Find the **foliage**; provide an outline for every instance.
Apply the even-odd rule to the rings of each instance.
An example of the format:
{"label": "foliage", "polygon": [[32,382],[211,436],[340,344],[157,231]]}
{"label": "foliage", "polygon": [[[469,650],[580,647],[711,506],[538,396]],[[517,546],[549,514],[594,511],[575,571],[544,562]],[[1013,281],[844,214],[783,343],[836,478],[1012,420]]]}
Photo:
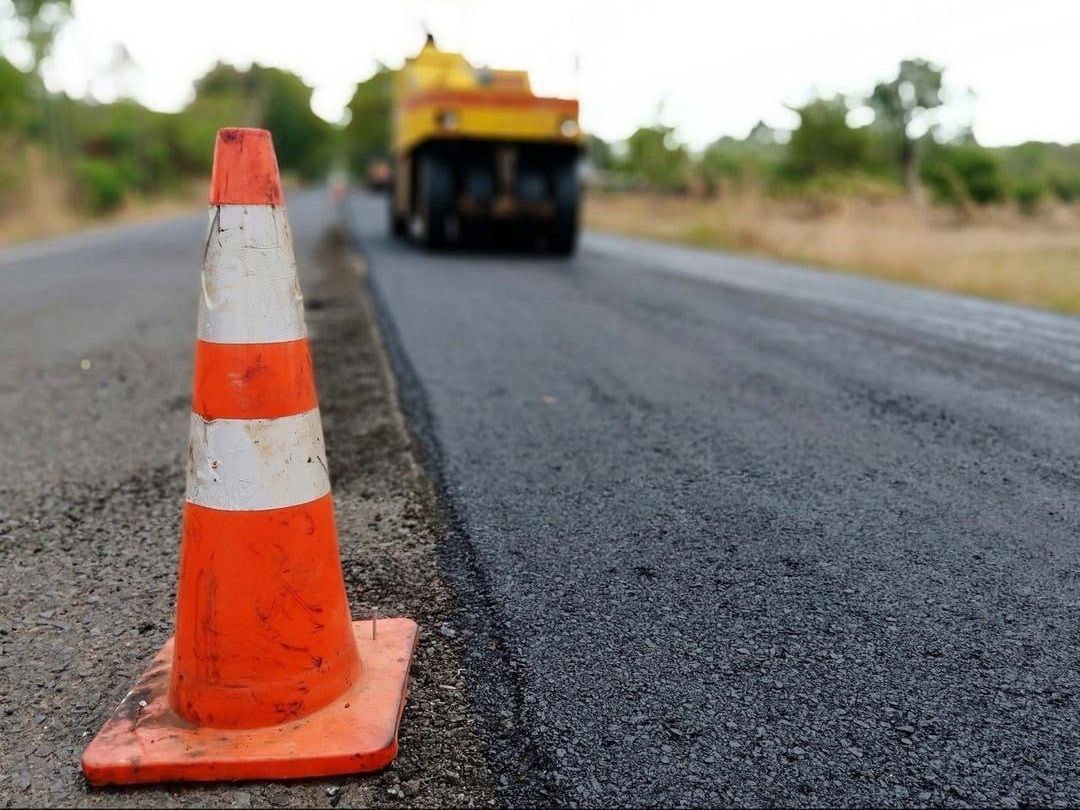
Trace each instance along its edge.
{"label": "foliage", "polygon": [[[328,168],[336,142],[335,128],[315,115],[310,106],[311,91],[298,76],[282,70],[254,65],[247,71],[219,63],[195,83],[195,97],[179,114],[154,112],[127,98],[105,105],[44,92],[37,77],[0,58],[0,141],[8,154],[20,152],[25,145],[36,141],[48,147],[61,171],[67,175],[78,204],[94,214],[116,209],[128,194],[153,195],[172,190],[192,178],[205,178],[210,170],[215,131],[222,126],[260,126],[272,131],[280,167],[308,181],[320,178]],[[0,188],[9,193],[17,186],[5,172]]]}
{"label": "foliage", "polygon": [[611,172],[617,168],[618,162],[615,152],[611,144],[596,135],[591,134],[587,135],[586,153],[593,168],[599,172]]}
{"label": "foliage", "polygon": [[123,167],[109,160],[98,158],[83,158],[76,166],[82,204],[90,212],[96,214],[106,213],[120,206],[124,199],[126,182]]}
{"label": "foliage", "polygon": [[326,171],[330,157],[328,146],[332,136],[332,126],[313,113],[310,106],[312,91],[297,75],[280,69],[254,65],[246,71],[220,63],[196,83],[196,100],[189,111],[212,119],[228,108],[231,118],[219,121],[220,125],[245,125],[266,128],[273,132],[276,155],[281,169],[294,171],[306,179],[314,179]]}
{"label": "foliage", "polygon": [[723,185],[740,185],[750,171],[749,163],[741,148],[742,142],[730,137],[724,137],[708,145],[697,162],[697,172],[707,194],[715,194]]}
{"label": "foliage", "polygon": [[783,179],[801,181],[824,175],[857,171],[866,167],[870,153],[870,136],[866,128],[853,128],[847,123],[850,107],[842,96],[829,99],[817,98],[794,110],[800,118],[799,126],[793,131],[781,173]]}
{"label": "foliage", "polygon": [[30,75],[19,70],[9,61],[0,57],[0,133],[10,133],[14,131],[26,131],[32,123],[35,116],[34,107],[34,86],[37,80]]}
{"label": "foliage", "polygon": [[687,148],[676,140],[674,128],[656,124],[652,126],[638,128],[626,142],[626,156],[622,162],[623,168],[634,180],[656,190],[664,192],[683,191],[687,188],[690,176],[690,157]]}
{"label": "foliage", "polygon": [[60,29],[70,16],[71,12],[72,0],[8,0],[16,18],[25,26],[25,37],[32,54],[32,72],[38,75],[43,59],[47,56]]}
{"label": "foliage", "polygon": [[914,181],[914,171],[917,160],[917,143],[911,131],[914,123],[923,124],[926,131],[932,130],[931,112],[942,105],[943,69],[925,60],[915,59],[901,61],[896,77],[890,81],[876,84],[867,100],[867,104],[874,113],[874,129],[880,144],[899,168],[900,174],[911,187]]}
{"label": "foliage", "polygon": [[1064,171],[1050,176],[1048,183],[1050,191],[1060,200],[1067,203],[1080,202],[1080,171]]}
{"label": "foliage", "polygon": [[935,144],[927,150],[921,165],[921,179],[929,187],[937,201],[957,205],[973,202],[982,205],[999,202],[1005,199],[1007,191],[1007,181],[1001,160],[991,151],[970,143],[956,144]]}
{"label": "foliage", "polygon": [[1021,211],[1026,214],[1035,214],[1047,193],[1047,187],[1045,183],[1037,179],[1028,178],[1015,183],[1012,190],[1012,195]]}
{"label": "foliage", "polygon": [[1039,142],[1029,142],[998,150],[1003,160],[1006,172],[1017,191],[1013,193],[1018,199],[1025,185],[1038,183],[1044,186],[1046,194],[1064,202],[1080,201],[1080,144],[1067,145]]}
{"label": "foliage", "polygon": [[349,119],[342,134],[347,164],[353,176],[364,177],[371,162],[389,159],[390,145],[390,127],[392,88],[394,72],[381,63],[374,74],[366,80],[357,84],[356,89],[347,106]]}

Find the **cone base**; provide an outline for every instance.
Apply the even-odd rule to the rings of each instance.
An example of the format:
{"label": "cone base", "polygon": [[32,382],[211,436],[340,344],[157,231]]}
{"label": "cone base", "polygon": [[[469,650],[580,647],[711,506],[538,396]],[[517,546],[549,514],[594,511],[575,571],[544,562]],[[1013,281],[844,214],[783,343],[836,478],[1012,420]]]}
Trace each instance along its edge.
{"label": "cone base", "polygon": [[234,730],[193,726],[170,709],[168,697],[173,641],[168,641],[84,753],[82,763],[87,781],[94,786],[165,782],[282,779],[325,776],[378,770],[389,764],[397,754],[397,732],[406,697],[409,669],[419,630],[411,619],[378,619],[375,640],[370,620],[352,623],[363,668],[361,678],[355,686],[331,704],[299,720],[270,727]]}

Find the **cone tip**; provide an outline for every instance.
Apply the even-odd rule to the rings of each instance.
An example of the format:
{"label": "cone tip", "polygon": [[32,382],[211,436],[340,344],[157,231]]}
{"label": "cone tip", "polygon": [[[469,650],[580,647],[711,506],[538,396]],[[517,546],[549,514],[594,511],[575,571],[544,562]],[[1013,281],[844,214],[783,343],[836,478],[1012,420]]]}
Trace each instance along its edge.
{"label": "cone tip", "polygon": [[276,158],[270,132],[264,129],[236,127],[218,129],[215,148],[209,201],[211,205],[237,204],[268,205],[282,205],[284,201]]}

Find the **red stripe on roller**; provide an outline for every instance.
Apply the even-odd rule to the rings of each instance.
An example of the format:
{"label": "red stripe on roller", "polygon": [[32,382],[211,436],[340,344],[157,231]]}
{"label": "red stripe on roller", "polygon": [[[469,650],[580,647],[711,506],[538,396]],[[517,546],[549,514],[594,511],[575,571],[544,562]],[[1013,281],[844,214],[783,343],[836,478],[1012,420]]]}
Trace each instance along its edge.
{"label": "red stripe on roller", "polygon": [[172,707],[189,721],[201,726],[235,729],[275,725],[306,716],[343,694],[360,677],[360,665],[343,582],[331,495],[293,507],[243,512],[223,511],[185,503],[171,692]]}
{"label": "red stripe on roller", "polygon": [[559,111],[569,117],[577,117],[579,109],[578,100],[535,96],[519,92],[457,91],[437,90],[414,95],[405,100],[403,105],[406,110],[431,105],[453,105],[487,107],[511,107]]}
{"label": "red stripe on roller", "polygon": [[252,344],[223,344],[197,340],[195,357],[192,410],[205,419],[271,419],[303,413],[317,407],[317,399],[307,338],[292,341]]}

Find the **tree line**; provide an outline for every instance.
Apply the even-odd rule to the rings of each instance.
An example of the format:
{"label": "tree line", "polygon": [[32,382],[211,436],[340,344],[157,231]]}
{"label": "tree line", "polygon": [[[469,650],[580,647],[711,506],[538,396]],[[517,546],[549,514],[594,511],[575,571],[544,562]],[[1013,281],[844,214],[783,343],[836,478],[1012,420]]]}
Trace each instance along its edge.
{"label": "tree line", "polygon": [[47,91],[40,71],[61,29],[71,17],[71,0],[0,0],[0,19],[11,41],[22,44],[29,57],[23,68],[0,56],[0,207],[16,205],[27,184],[40,179],[29,168],[32,158],[42,158],[48,171],[63,180],[74,203],[93,213],[108,212],[132,195],[151,196],[178,190],[194,179],[205,179],[210,171],[215,131],[222,126],[254,126],[271,130],[281,171],[305,182],[323,178],[335,164],[358,169],[387,150],[391,72],[383,67],[359,87],[349,105],[350,117],[341,126],[328,123],[311,111],[312,88],[293,72],[257,64],[245,69],[219,63],[194,82],[193,97],[178,113],[155,112],[128,98],[108,104]]}
{"label": "tree line", "polygon": [[[155,112],[128,98],[105,104],[46,92],[38,76],[0,58],[0,197],[13,202],[24,189],[27,150],[37,149],[46,154],[52,167],[69,181],[73,201],[94,213],[105,212],[120,205],[129,195],[151,196],[179,189],[190,179],[208,177],[215,131],[222,126],[253,126],[271,130],[281,170],[305,182],[322,179],[336,162],[351,162],[357,167],[384,151],[388,114],[370,115],[364,92],[351,106],[356,111],[348,125],[336,126],[323,120],[311,110],[312,89],[292,72],[256,64],[245,70],[219,63],[194,83],[194,98],[178,113]],[[384,70],[375,83],[384,85],[388,110],[389,87]]]}
{"label": "tree line", "polygon": [[792,109],[799,121],[791,131],[776,130],[760,123],[744,138],[721,137],[696,153],[680,141],[676,129],[658,123],[639,128],[623,142],[612,144],[592,136],[589,147],[590,158],[603,186],[618,189],[630,188],[663,193],[697,193],[709,196],[752,188],[781,196],[813,193],[882,194],[928,191],[935,202],[963,207],[1015,201],[1023,211],[1032,212],[1045,200],[1080,201],[1080,146],[1033,142],[1010,147],[986,148],[978,144],[969,127],[942,124],[948,101],[943,91],[943,69],[924,59],[903,60],[892,78],[877,83],[865,97],[816,97]]}

